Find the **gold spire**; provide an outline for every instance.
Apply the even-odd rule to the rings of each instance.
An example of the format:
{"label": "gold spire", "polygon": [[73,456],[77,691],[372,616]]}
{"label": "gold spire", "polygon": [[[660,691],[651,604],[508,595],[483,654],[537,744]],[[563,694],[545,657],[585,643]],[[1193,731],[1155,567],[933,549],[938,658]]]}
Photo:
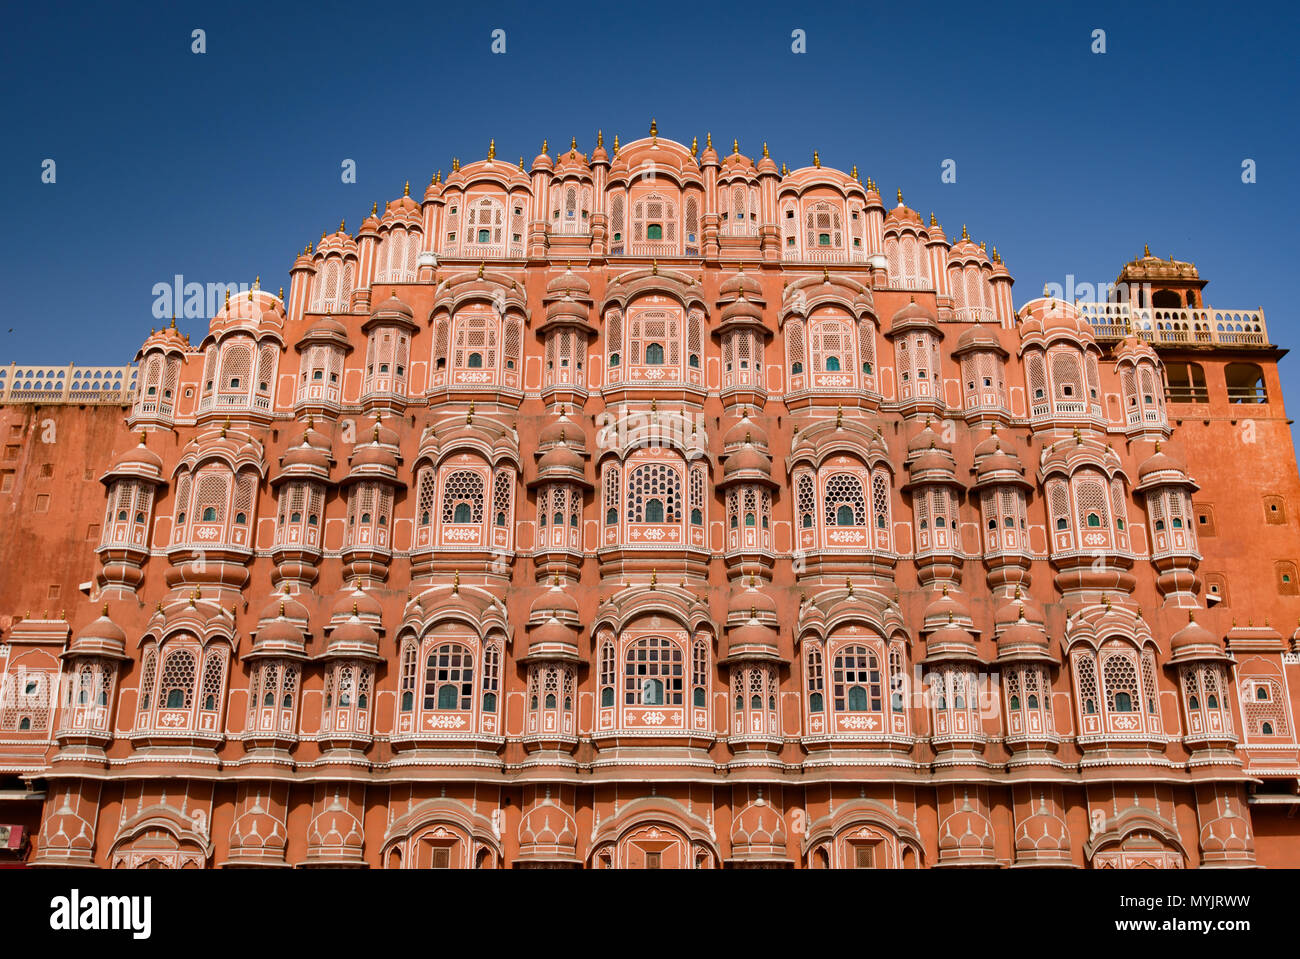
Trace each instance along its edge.
{"label": "gold spire", "polygon": [[576,151],[576,135],[571,138],[571,153]]}
{"label": "gold spire", "polygon": [[467,425],[472,425],[474,409],[474,402],[471,400],[468,407],[466,421]]}
{"label": "gold spire", "polygon": [[962,229],[962,240],[968,240],[969,236],[966,224],[963,224]]}
{"label": "gold spire", "polygon": [[847,593],[849,597],[853,597],[854,593],[851,578],[846,577],[846,583]]}
{"label": "gold spire", "polygon": [[340,225],[337,232],[341,233],[345,232],[345,219],[341,219]]}
{"label": "gold spire", "polygon": [[652,573],[650,581],[650,587],[654,589],[657,585],[657,570],[652,568]]}
{"label": "gold spire", "polygon": [[693,156],[698,156],[698,137],[693,135],[691,146],[691,152]]}
{"label": "gold spire", "polygon": [[821,164],[820,160],[819,151],[815,150],[813,152],[813,164],[815,168],[820,168]]}
{"label": "gold spire", "polygon": [[657,121],[652,116],[649,133],[653,140],[657,142],[658,129],[657,126]]}
{"label": "gold spire", "polygon": [[494,138],[491,138],[488,150],[487,158],[489,161],[494,160],[496,151]]}
{"label": "gold spire", "polygon": [[711,131],[706,131],[706,149],[711,150],[713,147],[712,142]]}
{"label": "gold spire", "polygon": [[762,155],[765,158],[770,158],[767,142],[765,140],[763,144]]}
{"label": "gold spire", "polygon": [[897,201],[900,206],[904,204],[901,188],[897,190]]}
{"label": "gold spire", "polygon": [[1151,255],[1149,247],[1149,244],[1144,244],[1144,257],[1150,257]]}
{"label": "gold spire", "polygon": [[930,226],[935,227],[937,223],[936,217],[933,211],[930,212],[929,220]]}
{"label": "gold spire", "polygon": [[603,131],[598,128],[597,139],[597,147],[603,147]]}
{"label": "gold spire", "polygon": [[524,163],[524,157],[521,155],[518,162],[518,168],[521,172],[525,170]]}
{"label": "gold spire", "polygon": [[[377,216],[377,202],[372,202],[372,210],[370,215],[373,217]],[[409,186],[409,180],[408,183]]]}
{"label": "gold spire", "polygon": [[859,177],[858,170],[856,164],[852,164],[851,176],[855,181],[859,181]]}
{"label": "gold spire", "polygon": [[410,197],[410,185],[409,180],[406,180],[404,186],[404,197]]}
{"label": "gold spire", "polygon": [[613,154],[616,158],[620,149],[619,138],[617,133],[614,138],[613,149]]}
{"label": "gold spire", "polygon": [[738,147],[738,139],[733,139],[733,155],[738,155],[739,152]]}
{"label": "gold spire", "polygon": [[225,292],[225,307],[228,311],[229,307],[229,303],[230,299],[229,289],[227,288]]}
{"label": "gold spire", "polygon": [[548,140],[544,138],[542,145],[541,152],[544,155],[548,153]]}
{"label": "gold spire", "polygon": [[459,572],[458,570],[454,573],[452,594],[458,594],[459,588]]}
{"label": "gold spire", "polygon": [[484,261],[481,261],[479,266],[477,275],[479,279],[483,278],[484,272]]}
{"label": "gold spire", "polygon": [[788,170],[787,166],[783,161],[781,168],[781,174],[783,177],[788,175]]}

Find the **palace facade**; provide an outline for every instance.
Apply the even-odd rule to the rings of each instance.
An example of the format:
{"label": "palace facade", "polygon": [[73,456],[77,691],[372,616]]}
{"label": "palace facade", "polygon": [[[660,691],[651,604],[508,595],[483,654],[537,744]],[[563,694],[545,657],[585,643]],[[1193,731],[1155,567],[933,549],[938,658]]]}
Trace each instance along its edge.
{"label": "palace facade", "polygon": [[341,225],[295,258],[286,295],[253,287],[230,296],[197,344],[170,326],[149,335],[130,366],[0,369],[0,832],[0,856],[31,865],[122,868],[303,867],[1228,867],[1300,865],[1300,748],[1295,729],[1300,481],[1263,311],[1209,308],[1196,266],[1146,254],[1123,266],[1116,295],[1094,304],[1039,297],[1014,306],[1009,269],[979,244],[819,161],[800,169],[657,136],[538,155],[527,168],[489,155],[371,211],[354,234]]}

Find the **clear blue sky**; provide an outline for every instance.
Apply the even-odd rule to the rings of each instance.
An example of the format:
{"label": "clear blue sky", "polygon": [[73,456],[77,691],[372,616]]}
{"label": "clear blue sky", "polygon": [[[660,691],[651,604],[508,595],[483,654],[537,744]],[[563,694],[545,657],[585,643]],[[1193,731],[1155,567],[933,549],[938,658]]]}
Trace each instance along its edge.
{"label": "clear blue sky", "polygon": [[[685,142],[710,130],[722,150],[736,137],[751,156],[767,141],[776,162],[805,166],[817,147],[824,163],[874,177],[888,200],[900,186],[911,207],[936,213],[951,238],[967,223],[973,237],[999,249],[1014,277],[1017,305],[1054,281],[1113,281],[1122,263],[1143,249],[1197,262],[1212,306],[1263,306],[1274,341],[1300,347],[1300,326],[1293,313],[1298,175],[1296,9],[1279,4],[962,3],[945,12],[942,4],[607,4],[269,4],[21,4],[8,8],[0,44],[5,147],[0,153],[5,291],[0,304],[0,362],[127,363],[152,324],[153,285],[183,273],[187,281],[284,284],[295,253],[346,218],[353,230],[372,206],[398,196],[408,178],[416,195],[451,158],[479,159],[495,136],[499,157],[532,159],[544,138],[562,148],[573,135],[589,151],[597,128],[628,140],[645,134],[652,115],[663,135]],[[1281,367],[1294,414],[1300,403],[1300,361],[1288,357]],[[344,158],[357,161],[357,184],[339,182]],[[206,30],[206,54],[191,54],[191,30]],[[1241,183],[1244,158],[1256,160],[1258,183]],[[491,53],[491,31],[506,30],[506,54]],[[1106,54],[1091,53],[1092,30],[1106,30]],[[57,183],[40,182],[45,158],[57,161]],[[794,29],[806,31],[807,54],[790,52]],[[956,160],[957,183],[940,182],[941,163]],[[207,324],[182,321],[197,342]]]}

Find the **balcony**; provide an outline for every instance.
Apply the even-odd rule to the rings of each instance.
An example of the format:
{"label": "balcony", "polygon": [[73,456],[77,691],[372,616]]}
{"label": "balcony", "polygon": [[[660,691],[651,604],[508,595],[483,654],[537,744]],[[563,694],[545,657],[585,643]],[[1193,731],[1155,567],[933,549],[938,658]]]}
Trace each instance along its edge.
{"label": "balcony", "polygon": [[1227,348],[1267,348],[1271,346],[1262,309],[1168,308],[1133,307],[1127,303],[1079,302],[1075,305],[1082,316],[1092,325],[1094,334],[1099,341],[1117,341],[1132,333],[1153,345],[1222,347]]}
{"label": "balcony", "polygon": [[0,368],[0,404],[85,405],[130,405],[134,394],[137,371],[135,366],[93,367],[70,365],[55,367],[19,366],[11,364]]}

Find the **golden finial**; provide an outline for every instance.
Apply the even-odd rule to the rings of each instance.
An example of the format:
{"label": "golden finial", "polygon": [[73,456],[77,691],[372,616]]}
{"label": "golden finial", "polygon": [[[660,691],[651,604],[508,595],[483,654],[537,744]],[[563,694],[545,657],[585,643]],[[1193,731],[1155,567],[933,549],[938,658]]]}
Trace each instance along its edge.
{"label": "golden finial", "polygon": [[467,416],[466,421],[467,425],[472,425],[474,410],[474,402],[470,401],[467,411]]}
{"label": "golden finial", "polygon": [[986,251],[986,241],[980,241],[979,246],[982,251]]}
{"label": "golden finial", "polygon": [[962,225],[962,240],[969,240],[969,236],[966,223]]}
{"label": "golden finial", "polygon": [[903,195],[901,189],[897,189],[897,200],[900,207],[904,203],[903,199]]}
{"label": "golden finial", "polygon": [[372,210],[370,215],[373,217],[377,217],[377,202],[372,202]]}
{"label": "golden finial", "polygon": [[738,155],[739,152],[738,147],[738,139],[733,139],[733,155]]}
{"label": "golden finial", "polygon": [[762,156],[765,158],[770,158],[769,150],[768,149],[768,145],[766,141],[764,141],[762,151]]}
{"label": "golden finial", "polygon": [[337,232],[341,233],[345,232],[345,219],[341,219],[340,225]]}
{"label": "golden finial", "polygon": [[819,151],[815,150],[813,152],[813,164],[815,168],[820,168],[821,164],[819,153]]}
{"label": "golden finial", "polygon": [[254,277],[255,278],[252,289],[256,290],[260,290],[260,273]]}
{"label": "golden finial", "polygon": [[495,142],[494,138],[492,138],[489,145],[487,159],[490,160],[494,160],[496,151],[495,148]]}
{"label": "golden finial", "polygon": [[656,259],[652,259],[652,275],[658,275],[657,257]]}
{"label": "golden finial", "polygon": [[843,417],[843,409],[841,404],[837,408],[837,417],[836,422],[837,428],[842,427]]}
{"label": "golden finial", "polygon": [[322,233],[320,240],[322,242],[326,239],[327,233],[327,231],[323,230]]}
{"label": "golden finial", "polygon": [[140,442],[140,446],[146,446],[147,433],[144,429],[139,432]]}
{"label": "golden finial", "polygon": [[781,175],[784,176],[788,175],[788,170],[787,166],[783,161],[781,168]]}
{"label": "golden finial", "polygon": [[170,326],[170,329],[175,330],[176,328],[176,319],[175,312],[173,309]]}
{"label": "golden finial", "polygon": [[518,168],[521,172],[525,170],[524,161],[524,157],[521,155],[518,162]]}
{"label": "golden finial", "polygon": [[650,124],[650,135],[653,139],[657,141],[658,128],[657,127],[657,122],[653,117]]}
{"label": "golden finial", "polygon": [[713,146],[712,143],[711,131],[706,132],[706,149],[712,150]]}
{"label": "golden finial", "polygon": [[854,595],[852,582],[851,578],[847,577],[845,582],[848,596],[851,597]]}
{"label": "golden finial", "polygon": [[693,156],[698,156],[698,137],[693,135],[691,146],[691,152]]}
{"label": "golden finial", "polygon": [[851,177],[856,181],[860,182],[858,171],[856,164],[852,164]]}
{"label": "golden finial", "polygon": [[603,147],[603,131],[598,128],[597,139],[597,147]]}
{"label": "golden finial", "polygon": [[106,603],[103,605],[102,614],[104,617],[108,617],[109,607],[107,603]]}
{"label": "golden finial", "polygon": [[994,263],[1001,263],[1001,258],[995,245],[992,252],[992,258]]}
{"label": "golden finial", "polygon": [[657,570],[652,568],[652,573],[650,581],[650,587],[654,589],[657,585]]}
{"label": "golden finial", "polygon": [[282,286],[278,290],[277,298],[283,301],[284,295],[284,291]]}
{"label": "golden finial", "polygon": [[230,298],[229,289],[225,290],[225,306],[228,310],[229,306]]}
{"label": "golden finial", "polygon": [[1079,428],[1075,426],[1073,433],[1074,437],[1076,440],[1076,445],[1082,445],[1082,440],[1081,433]]}
{"label": "golden finial", "polygon": [[613,149],[613,154],[616,158],[618,154],[620,149],[619,137],[617,133],[614,138]]}
{"label": "golden finial", "polygon": [[459,572],[458,570],[454,573],[452,594],[458,594],[459,588]]}
{"label": "golden finial", "polygon": [[404,186],[404,197],[410,197],[410,185],[409,180],[406,180]]}
{"label": "golden finial", "polygon": [[1150,257],[1151,255],[1149,247],[1149,244],[1144,244],[1144,257]]}
{"label": "golden finial", "polygon": [[481,260],[477,275],[479,279],[483,278],[485,265],[483,260],[482,262]]}
{"label": "golden finial", "polygon": [[542,145],[541,152],[544,155],[548,153],[548,140],[544,138]]}

